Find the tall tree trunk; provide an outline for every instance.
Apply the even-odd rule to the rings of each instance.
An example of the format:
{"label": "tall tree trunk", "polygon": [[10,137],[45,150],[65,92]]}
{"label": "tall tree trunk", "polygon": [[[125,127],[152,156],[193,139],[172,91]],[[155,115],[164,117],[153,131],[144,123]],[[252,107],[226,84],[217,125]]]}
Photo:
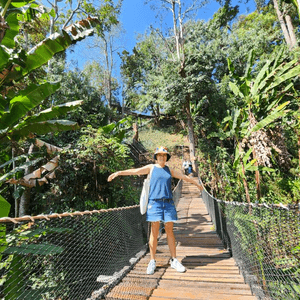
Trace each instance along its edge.
{"label": "tall tree trunk", "polygon": [[[175,40],[175,44],[177,55],[178,63],[180,64],[179,69],[179,73],[182,78],[186,78],[185,61],[184,49],[183,28],[183,18],[184,14],[182,11],[182,7],[181,0],[169,0],[165,1],[171,6],[168,8],[172,12],[173,22],[173,31]],[[184,111],[186,114],[187,122],[189,143],[190,155],[190,159],[192,163],[194,173],[197,172],[197,165],[195,159],[195,147],[194,132],[193,121],[191,115],[190,108],[191,96],[189,93],[185,96]],[[176,4],[178,9],[176,14]],[[179,27],[178,29],[177,22],[179,22]]]}
{"label": "tall tree trunk", "polygon": [[[243,174],[242,178],[245,191],[247,203],[249,204],[249,212],[251,215],[251,208],[250,204],[251,202],[249,192],[248,185],[246,179],[245,169],[242,157],[240,154],[240,162],[242,169],[242,176]],[[242,153],[242,148],[240,142],[239,145],[239,152]]]}
{"label": "tall tree trunk", "polygon": [[292,23],[292,19],[291,19],[290,15],[287,14],[285,17],[287,26],[288,28],[288,30],[291,42],[291,47],[294,48],[298,46],[297,43],[297,41],[295,33],[294,27]]}
{"label": "tall tree trunk", "polygon": [[[52,16],[50,20],[50,30],[49,35],[51,36],[54,32],[54,28],[57,15],[58,11],[57,0],[54,0],[54,3],[50,3],[54,9],[55,11],[55,16]],[[51,74],[52,72],[52,60],[51,58],[48,62],[48,74]],[[52,107],[52,102],[51,105]]]}
{"label": "tall tree trunk", "polygon": [[[16,196],[16,193],[15,196],[15,218],[18,217],[19,213],[19,200]],[[14,153],[15,150],[13,146],[12,151],[12,158],[14,159],[15,156]],[[16,184],[14,184],[14,192],[16,192],[17,188]],[[13,163],[13,169],[15,169],[16,165],[14,160]],[[15,180],[15,175],[13,177]]]}
{"label": "tall tree trunk", "polygon": [[279,8],[277,0],[273,0],[274,7],[276,11],[280,24],[282,30],[287,44],[290,49],[292,48],[292,43],[291,39],[287,26],[286,26],[283,14],[279,9]]}
{"label": "tall tree trunk", "polygon": [[[261,193],[260,180],[260,174],[258,169],[255,172],[256,187],[257,195],[257,199],[258,201],[261,197]],[[253,158],[257,160],[255,161],[254,165],[258,168],[258,165],[256,153],[254,148],[253,150]]]}
{"label": "tall tree trunk", "polygon": [[187,119],[188,135],[189,141],[190,159],[192,163],[193,171],[197,173],[198,171],[196,162],[195,157],[195,145],[194,132],[193,121],[191,116],[190,107],[190,95],[189,93],[186,97],[185,110]]}
{"label": "tall tree trunk", "polygon": [[134,141],[136,142],[140,141],[139,140],[138,123],[136,122],[134,123],[133,124],[133,133],[134,131],[133,139],[133,143]]}
{"label": "tall tree trunk", "polygon": [[[28,214],[28,210],[30,202],[30,192],[31,188],[27,187],[25,187],[25,189],[20,199],[19,210],[19,217],[21,217]],[[27,167],[24,174],[25,176],[31,173],[31,168],[29,167]],[[34,146],[32,143],[28,151],[29,156],[31,154],[32,154]]]}
{"label": "tall tree trunk", "polygon": [[30,196],[31,188],[27,187],[25,187],[24,191],[20,199],[19,210],[19,217],[21,217],[27,215],[28,215],[28,210],[30,202]]}
{"label": "tall tree trunk", "polygon": [[172,8],[173,24],[173,28],[175,40],[176,46],[177,57],[180,62],[180,54],[179,43],[179,39],[176,26],[177,23],[176,18],[175,6],[176,4],[175,0],[172,0]]}
{"label": "tall tree trunk", "polygon": [[[194,129],[193,122],[191,114],[190,107],[191,97],[189,93],[185,96],[184,112],[186,113],[187,122],[188,134],[189,144],[190,156],[190,160],[192,163],[193,171],[197,173],[198,173],[198,169],[195,156],[195,148]],[[186,78],[185,65],[183,62],[180,72],[179,72],[182,78]]]}
{"label": "tall tree trunk", "polygon": [[104,50],[106,65],[106,74],[105,78],[106,92],[106,98],[108,102],[108,107],[111,108],[111,74],[109,58],[108,47],[108,43],[106,39],[104,38],[103,40],[105,45]]}
{"label": "tall tree trunk", "polygon": [[299,169],[300,167],[300,135],[298,131],[296,131],[298,138],[297,145],[298,143],[298,153],[299,165]]}

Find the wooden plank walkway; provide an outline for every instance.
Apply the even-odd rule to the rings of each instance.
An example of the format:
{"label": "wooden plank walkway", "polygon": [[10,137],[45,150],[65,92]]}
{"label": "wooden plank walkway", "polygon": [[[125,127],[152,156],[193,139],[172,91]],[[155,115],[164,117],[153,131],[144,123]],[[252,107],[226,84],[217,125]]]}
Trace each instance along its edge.
{"label": "wooden plank walkway", "polygon": [[105,298],[109,300],[124,299],[155,300],[172,299],[181,300],[194,299],[247,300],[258,299],[251,292],[250,287],[244,283],[244,279],[239,273],[239,269],[235,264],[234,260],[224,248],[219,238],[214,230],[204,203],[200,197],[197,187],[189,183],[183,182],[182,196],[177,207],[179,222],[175,224],[174,231],[177,243],[177,257],[188,270],[184,273],[179,273],[170,267],[169,262],[170,256],[165,233],[159,240],[156,258],[157,266],[156,272],[152,275],[147,275],[146,270],[150,257],[149,253],[139,261],[137,265],[127,275]]}

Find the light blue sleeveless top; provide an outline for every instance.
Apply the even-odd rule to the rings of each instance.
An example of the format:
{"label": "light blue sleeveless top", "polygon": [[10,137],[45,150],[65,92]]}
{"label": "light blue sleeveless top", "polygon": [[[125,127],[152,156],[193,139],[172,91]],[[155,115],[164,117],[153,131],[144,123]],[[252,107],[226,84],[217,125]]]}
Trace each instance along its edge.
{"label": "light blue sleeveless top", "polygon": [[154,166],[153,169],[151,178],[150,183],[149,200],[160,199],[164,198],[167,199],[172,199],[171,178],[171,174],[170,170],[168,166],[161,168]]}

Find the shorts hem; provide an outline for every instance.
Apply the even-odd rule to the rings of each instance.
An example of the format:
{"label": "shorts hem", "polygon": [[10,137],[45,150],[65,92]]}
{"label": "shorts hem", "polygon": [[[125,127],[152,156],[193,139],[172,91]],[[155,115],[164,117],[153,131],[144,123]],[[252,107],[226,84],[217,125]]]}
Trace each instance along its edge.
{"label": "shorts hem", "polygon": [[177,220],[166,220],[168,221],[163,220],[159,219],[161,220],[145,220],[148,222],[159,222],[166,223],[171,222],[175,223],[179,221]]}

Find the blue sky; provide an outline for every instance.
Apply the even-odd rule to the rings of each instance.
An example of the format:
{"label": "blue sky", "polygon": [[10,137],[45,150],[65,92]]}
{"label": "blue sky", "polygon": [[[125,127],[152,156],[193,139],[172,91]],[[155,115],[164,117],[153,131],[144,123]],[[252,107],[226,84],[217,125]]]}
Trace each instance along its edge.
{"label": "blue sky", "polygon": [[[135,39],[136,33],[144,33],[151,24],[159,26],[159,21],[158,23],[155,17],[157,13],[151,9],[149,4],[147,5],[144,4],[144,0],[123,0],[123,4],[120,19],[124,27],[127,32],[128,44],[129,49],[133,48],[135,44]],[[196,19],[209,20],[213,15],[220,7],[220,6],[216,1],[212,0],[208,0],[208,4],[199,10]],[[240,9],[240,14],[246,14],[255,10],[254,0],[249,0],[249,3],[245,4],[240,1],[232,0],[232,5],[239,5]],[[172,28],[172,17],[170,12],[165,13],[165,22]],[[182,0],[182,3],[187,2],[191,2],[191,0]],[[150,3],[156,3],[154,1]],[[242,1],[246,2],[247,0]]]}
{"label": "blue sky", "polygon": [[[150,25],[157,27],[161,26],[156,17],[156,12],[151,9],[149,4],[145,5],[143,0],[123,0],[123,3],[120,17],[120,21],[125,29],[126,33],[122,40],[122,44],[127,51],[131,53],[136,41],[136,36],[143,33],[148,29]],[[67,52],[67,59],[77,61],[79,69],[80,67],[81,69],[86,61],[95,58],[95,53],[86,47],[85,39],[75,46],[72,50]],[[220,6],[216,1],[210,0],[207,5],[199,10],[196,18],[199,19],[206,20],[210,19]],[[244,4],[233,0],[232,5],[240,5],[240,14],[245,14],[254,11],[254,4],[253,0],[250,0],[248,4]],[[164,22],[167,26],[172,27],[172,18],[170,12],[165,14]],[[184,3],[186,0],[183,0]]]}

